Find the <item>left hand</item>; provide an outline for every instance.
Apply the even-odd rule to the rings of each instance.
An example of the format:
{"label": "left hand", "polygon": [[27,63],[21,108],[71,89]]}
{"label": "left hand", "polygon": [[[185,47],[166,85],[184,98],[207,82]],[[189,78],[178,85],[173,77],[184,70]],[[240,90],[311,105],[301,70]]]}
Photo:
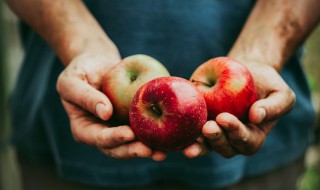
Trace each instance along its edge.
{"label": "left hand", "polygon": [[200,156],[209,152],[214,151],[226,158],[230,158],[238,154],[251,155],[257,152],[261,148],[265,141],[268,134],[279,118],[293,108],[295,101],[295,94],[284,81],[275,69],[269,65],[256,63],[254,64],[246,64],[254,79],[256,88],[260,99],[252,105],[249,111],[249,123],[242,123],[238,118],[231,114],[227,113],[222,113],[217,116],[215,121],[207,121],[202,130],[202,136],[193,144],[187,147],[183,151],[184,155],[190,158]]}
{"label": "left hand", "polygon": [[141,142],[137,140],[130,126],[111,124],[110,120],[113,110],[112,104],[109,99],[100,91],[104,77],[108,75],[111,67],[116,64],[121,60],[120,55],[107,56],[104,54],[86,52],[72,59],[72,60],[60,75],[56,85],[63,105],[69,118],[71,130],[73,137],[77,142],[93,146],[108,156],[119,159],[150,158],[156,161],[161,161],[165,159],[166,154],[160,151],[154,151]]}

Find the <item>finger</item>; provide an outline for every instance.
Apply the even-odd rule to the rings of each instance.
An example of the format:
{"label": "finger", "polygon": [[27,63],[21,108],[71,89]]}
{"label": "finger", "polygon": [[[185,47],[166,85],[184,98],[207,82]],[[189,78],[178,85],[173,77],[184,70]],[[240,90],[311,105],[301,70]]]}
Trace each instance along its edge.
{"label": "finger", "polygon": [[238,152],[243,154],[246,155],[251,155],[260,149],[266,137],[266,135],[261,129],[254,125],[248,126],[244,125],[238,118],[231,114],[227,113],[222,113],[217,116],[216,120],[218,124],[222,127],[226,134],[232,147],[238,151]]}
{"label": "finger", "polygon": [[109,128],[104,126],[101,124],[92,124],[87,126],[81,127],[72,127],[72,131],[73,135],[76,140],[76,141],[90,145],[102,148],[112,148],[129,142],[134,140],[136,138],[135,137],[129,126],[122,126]]}
{"label": "finger", "polygon": [[88,111],[96,115],[100,118],[104,120],[108,120],[112,115],[113,109],[112,105],[109,99],[101,92],[90,85],[84,80],[79,78],[74,77],[70,77],[69,75],[62,73],[59,77],[57,84],[57,89],[60,94],[61,98],[67,101],[79,106]]}
{"label": "finger", "polygon": [[152,159],[155,161],[162,161],[166,159],[167,155],[165,152],[159,151],[154,151],[151,156],[151,160]]}
{"label": "finger", "polygon": [[215,140],[219,138],[223,135],[223,131],[221,129],[217,124],[215,121],[210,120],[206,122],[202,129],[202,133],[207,139],[211,140]]}
{"label": "finger", "polygon": [[91,145],[102,148],[112,148],[129,142],[134,140],[135,136],[129,126],[123,126],[108,128],[100,124],[92,124],[92,125],[81,127],[73,127],[72,131],[74,136],[75,136],[78,141]]}
{"label": "finger", "polygon": [[252,106],[249,111],[249,121],[254,124],[259,124],[265,121],[275,120],[286,113],[292,109],[295,103],[295,95],[293,91],[291,89],[287,88],[286,90],[281,91],[277,91],[272,93],[264,99],[261,99],[255,102]]}
{"label": "finger", "polygon": [[[93,117],[88,117],[85,111],[78,110],[78,118],[74,114],[74,118],[70,120],[71,122],[71,129],[73,136],[76,141],[80,142],[94,146],[108,148],[117,146],[131,141],[135,139],[135,136],[131,128],[128,126],[109,127],[104,123],[102,123]],[[66,110],[72,109],[73,105],[64,101],[64,105],[66,105]]]}
{"label": "finger", "polygon": [[101,149],[101,151],[110,156],[114,158],[123,159],[142,158],[144,158],[151,157],[152,153],[152,149],[148,147],[142,143],[138,141],[127,144],[124,144],[114,148],[108,149]]}
{"label": "finger", "polygon": [[[64,106],[65,106],[67,111],[75,110],[73,116],[71,120],[71,127],[72,133],[76,141],[98,147],[107,154],[116,158],[122,158],[127,159],[137,157],[150,157],[152,153],[152,150],[144,145],[140,142],[131,142],[136,138],[133,132],[129,126],[108,127],[103,123],[99,120],[92,116],[88,116],[87,112],[68,102],[63,101]],[[161,160],[165,159],[166,155],[156,152],[153,160]]]}
{"label": "finger", "polygon": [[202,131],[203,135],[208,139],[206,139],[207,143],[211,149],[215,151],[221,155],[227,158],[233,157],[233,156],[237,154],[237,152],[232,148],[228,139],[219,125],[214,121],[208,121],[203,127]]}
{"label": "finger", "polygon": [[194,158],[201,155],[201,153],[203,150],[203,149],[199,142],[196,142],[192,144],[182,150],[182,152],[186,157],[190,158]]}

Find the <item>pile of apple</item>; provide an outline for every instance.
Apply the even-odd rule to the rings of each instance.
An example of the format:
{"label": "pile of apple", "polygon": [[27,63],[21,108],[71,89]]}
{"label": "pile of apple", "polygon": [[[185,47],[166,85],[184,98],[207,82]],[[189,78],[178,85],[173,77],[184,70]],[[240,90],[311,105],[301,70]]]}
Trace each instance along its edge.
{"label": "pile of apple", "polygon": [[118,64],[114,66],[104,80],[102,91],[111,101],[114,109],[113,118],[120,124],[129,124],[138,139],[143,143],[155,149],[162,150],[178,150],[191,144],[201,135],[201,131],[203,126],[207,120],[214,120],[219,113],[226,112],[230,113],[236,116],[241,120],[246,120],[249,108],[256,101],[257,97],[252,76],[245,66],[230,58],[224,57],[214,58],[199,66],[192,75],[189,81],[182,78],[171,76],[164,66],[152,57],[145,55],[140,54],[130,56],[124,59]]}

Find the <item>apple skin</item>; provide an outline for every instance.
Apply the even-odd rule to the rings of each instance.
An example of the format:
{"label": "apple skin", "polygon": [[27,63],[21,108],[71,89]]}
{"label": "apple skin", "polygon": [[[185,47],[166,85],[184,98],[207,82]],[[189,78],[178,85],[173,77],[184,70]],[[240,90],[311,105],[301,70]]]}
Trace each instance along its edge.
{"label": "apple skin", "polygon": [[178,150],[191,144],[200,136],[202,128],[206,121],[207,117],[207,112],[205,100],[198,90],[187,80],[177,77],[161,77],[151,81],[142,86],[135,95],[130,108],[130,124],[133,131],[139,140],[143,143],[154,149],[166,151],[171,150]]}
{"label": "apple skin", "polygon": [[148,82],[153,79],[160,77],[167,76],[171,76],[167,70],[160,62],[153,58],[149,56],[142,54],[136,54],[125,58],[119,63],[112,67],[107,75],[104,79],[102,89],[103,93],[108,97],[112,104],[114,109],[112,119],[116,121],[120,124],[129,124],[129,114],[130,104],[135,94],[142,85]]}
{"label": "apple skin", "polygon": [[226,57],[218,57],[209,60],[198,67],[191,76],[190,80],[201,93],[204,97],[206,101],[208,112],[208,120],[214,120],[218,114],[225,112],[231,113],[244,122],[248,121],[248,113],[251,106],[257,99],[257,95],[252,75],[246,67],[242,64],[233,59]]}

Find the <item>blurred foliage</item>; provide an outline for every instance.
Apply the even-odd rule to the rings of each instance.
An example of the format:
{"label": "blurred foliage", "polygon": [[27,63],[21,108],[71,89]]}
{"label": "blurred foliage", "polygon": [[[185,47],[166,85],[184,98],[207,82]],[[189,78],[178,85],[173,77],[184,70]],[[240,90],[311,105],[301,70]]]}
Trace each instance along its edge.
{"label": "blurred foliage", "polygon": [[305,173],[302,177],[300,181],[298,189],[301,190],[320,190],[320,172],[314,168],[310,167],[312,168],[308,168]]}
{"label": "blurred foliage", "polygon": [[305,55],[303,59],[303,63],[305,64],[308,80],[310,86],[313,92],[320,92],[320,24],[314,31],[308,39],[306,43],[305,50]]}
{"label": "blurred foliage", "polygon": [[[0,93],[0,125],[1,123],[0,130],[0,149],[2,148],[5,131],[5,129],[7,128],[3,127],[5,123],[2,121],[6,120],[4,111],[6,107],[5,96],[5,89],[6,89],[4,81],[5,77],[5,63],[4,65],[5,57],[5,47],[4,49],[5,43],[3,36],[0,39]],[[2,12],[3,8],[1,2],[0,5],[0,14],[1,12],[0,21],[0,26],[4,26],[4,21],[2,16]],[[2,36],[4,35],[3,30],[0,30],[0,36]]]}
{"label": "blurred foliage", "polygon": [[[313,96],[316,109],[318,109],[318,119],[316,129],[319,132],[315,134],[320,134],[320,110],[319,112],[320,104],[320,24],[318,26],[307,40],[305,48],[305,54],[303,60],[306,70],[306,72],[309,84],[313,93]],[[319,170],[320,162],[320,148],[319,150],[320,145],[318,144],[317,148],[313,148],[313,151],[309,151],[312,149],[312,145],[309,149],[306,155],[306,170],[302,176],[298,184],[298,190],[320,190],[320,168]],[[313,163],[308,163],[308,159],[314,160]],[[317,143],[315,144],[319,143],[319,137]]]}

